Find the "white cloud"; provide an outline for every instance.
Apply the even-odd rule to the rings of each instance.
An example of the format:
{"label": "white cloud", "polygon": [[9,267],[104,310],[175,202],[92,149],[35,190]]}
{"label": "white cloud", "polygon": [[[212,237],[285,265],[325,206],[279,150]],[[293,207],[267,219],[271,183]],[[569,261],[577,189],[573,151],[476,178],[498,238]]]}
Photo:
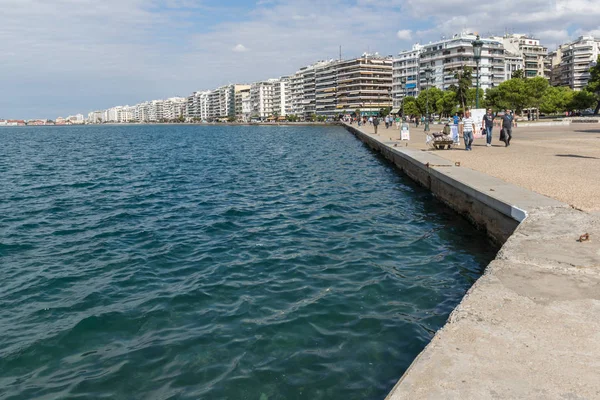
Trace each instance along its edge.
{"label": "white cloud", "polygon": [[396,34],[397,37],[401,40],[411,40],[412,38],[412,31],[410,30],[406,30],[399,30]]}
{"label": "white cloud", "polygon": [[246,48],[243,44],[238,44],[231,49],[233,50],[231,51],[240,53],[245,52],[246,52],[250,49]]}

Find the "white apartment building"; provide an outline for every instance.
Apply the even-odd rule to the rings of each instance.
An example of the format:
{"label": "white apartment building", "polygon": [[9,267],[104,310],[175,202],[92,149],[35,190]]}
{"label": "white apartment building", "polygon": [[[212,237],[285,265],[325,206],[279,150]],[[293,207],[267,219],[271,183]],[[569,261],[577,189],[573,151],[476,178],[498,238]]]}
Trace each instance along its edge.
{"label": "white apartment building", "polygon": [[290,114],[291,108],[291,98],[290,77],[281,77],[274,83],[273,104],[273,113],[281,117],[284,117]]}
{"label": "white apartment building", "polygon": [[419,88],[420,58],[423,46],[416,44],[410,50],[402,51],[393,59],[393,84],[392,88],[393,108],[396,110],[400,109],[403,97],[408,96],[417,97],[419,93]]}
{"label": "white apartment building", "polygon": [[211,91],[197,91],[187,98],[186,113],[186,118],[194,119],[207,120],[208,118],[208,98]]}
{"label": "white apartment building", "polygon": [[[548,55],[548,49],[540,44],[540,40],[524,34],[509,34],[499,37],[493,37],[491,38],[503,43],[507,58],[510,56],[512,64],[516,64],[518,69],[524,69],[524,77],[531,78],[540,76],[549,79],[551,74],[551,61]],[[519,57],[523,60],[523,64],[519,65]]]}
{"label": "white apartment building", "polygon": [[[419,80],[420,89],[433,86],[446,91],[450,85],[458,85],[456,73],[466,67],[471,67],[473,71],[473,86],[475,86],[477,73],[472,43],[476,38],[476,34],[468,33],[454,35],[451,39],[446,39],[424,45],[420,57],[420,76]],[[495,87],[505,80],[505,57],[503,43],[495,39],[481,38],[483,44],[479,66],[480,88],[485,89]],[[427,67],[433,70],[432,81],[426,83],[424,71]]]}
{"label": "white apartment building", "polygon": [[560,86],[568,86],[575,90],[581,90],[586,86],[590,78],[589,70],[592,66],[597,61],[600,54],[600,38],[595,38],[591,36],[582,36],[572,42],[561,45],[552,55],[554,59],[553,72],[553,84]]}
{"label": "white apartment building", "polygon": [[256,82],[251,85],[250,94],[252,109],[251,116],[265,119],[273,115],[274,111],[274,103],[275,85],[280,81],[277,79],[270,79],[265,81]]}
{"label": "white apartment building", "polygon": [[102,111],[93,111],[89,113],[88,114],[87,123],[93,123],[91,124],[101,123],[103,120],[104,112]]}
{"label": "white apartment building", "polygon": [[187,99],[179,97],[175,97],[164,100],[163,105],[163,118],[168,121],[175,120],[183,116],[184,116]]}
{"label": "white apartment building", "polygon": [[241,121],[248,122],[250,118],[250,115],[252,110],[250,96],[250,86],[247,88],[240,88],[235,94],[235,113],[236,119]]}
{"label": "white apartment building", "polygon": [[304,67],[298,70],[294,75],[290,77],[290,88],[291,102],[290,113],[298,116],[304,119],[309,119],[316,114],[316,69],[330,64],[333,61],[329,60],[330,61],[321,61]]}
{"label": "white apartment building", "polygon": [[290,114],[299,116],[303,115],[304,111],[304,94],[303,79],[303,75],[300,71],[290,77]]}

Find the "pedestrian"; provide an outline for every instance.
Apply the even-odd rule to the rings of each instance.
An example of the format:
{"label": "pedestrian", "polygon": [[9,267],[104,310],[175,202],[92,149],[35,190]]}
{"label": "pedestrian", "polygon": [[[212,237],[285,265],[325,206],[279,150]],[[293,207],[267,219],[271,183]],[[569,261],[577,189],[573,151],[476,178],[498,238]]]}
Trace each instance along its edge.
{"label": "pedestrian", "polygon": [[488,109],[482,120],[482,128],[485,132],[486,133],[486,137],[487,147],[491,147],[492,139],[493,122],[494,118],[493,114],[491,109]]}
{"label": "pedestrian", "polygon": [[373,119],[372,117],[372,123],[374,127],[374,133],[377,134],[378,127],[379,123],[379,120],[377,116],[376,115]]}
{"label": "pedestrian", "polygon": [[372,125],[373,123],[373,117],[369,117],[368,120],[369,124]]}
{"label": "pedestrian", "polygon": [[460,118],[456,112],[452,119],[453,123],[451,127],[452,137],[455,145],[459,146],[460,145],[460,141],[459,128]]}
{"label": "pedestrian", "polygon": [[399,116],[396,116],[395,121],[396,125],[398,130],[400,130],[401,120]]}
{"label": "pedestrian", "polygon": [[511,115],[510,110],[506,109],[504,115],[502,119],[502,128],[504,132],[504,137],[505,147],[506,147],[510,146],[510,142],[512,138],[512,129],[514,122],[514,117]]}
{"label": "pedestrian", "polygon": [[465,142],[465,147],[466,151],[472,151],[473,134],[476,128],[474,120],[471,118],[470,111],[467,110],[460,126],[462,129],[463,138]]}

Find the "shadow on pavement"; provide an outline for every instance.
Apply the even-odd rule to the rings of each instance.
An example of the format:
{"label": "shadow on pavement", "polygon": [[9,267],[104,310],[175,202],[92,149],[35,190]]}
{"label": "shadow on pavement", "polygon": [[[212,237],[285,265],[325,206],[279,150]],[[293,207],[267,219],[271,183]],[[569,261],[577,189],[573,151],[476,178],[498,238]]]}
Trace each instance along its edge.
{"label": "shadow on pavement", "polygon": [[592,159],[600,159],[600,158],[596,157],[588,156],[577,155],[571,154],[556,154],[557,157],[568,157],[573,158]]}

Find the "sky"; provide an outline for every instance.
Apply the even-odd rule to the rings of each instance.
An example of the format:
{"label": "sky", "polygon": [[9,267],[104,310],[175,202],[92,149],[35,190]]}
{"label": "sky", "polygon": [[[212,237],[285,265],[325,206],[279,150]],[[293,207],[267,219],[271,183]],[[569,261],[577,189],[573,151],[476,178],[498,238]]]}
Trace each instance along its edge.
{"label": "sky", "polygon": [[486,35],[509,32],[534,34],[550,48],[584,34],[591,34],[600,38],[600,0],[509,0],[479,4],[465,0],[254,0],[0,0],[0,118],[21,119],[65,117],[71,115],[149,100],[188,95],[194,91],[212,89],[228,83],[245,83],[292,74],[301,67],[319,60],[338,58],[340,44],[344,58],[357,56],[367,51],[390,55],[409,48],[416,42],[427,43],[465,30]]}

